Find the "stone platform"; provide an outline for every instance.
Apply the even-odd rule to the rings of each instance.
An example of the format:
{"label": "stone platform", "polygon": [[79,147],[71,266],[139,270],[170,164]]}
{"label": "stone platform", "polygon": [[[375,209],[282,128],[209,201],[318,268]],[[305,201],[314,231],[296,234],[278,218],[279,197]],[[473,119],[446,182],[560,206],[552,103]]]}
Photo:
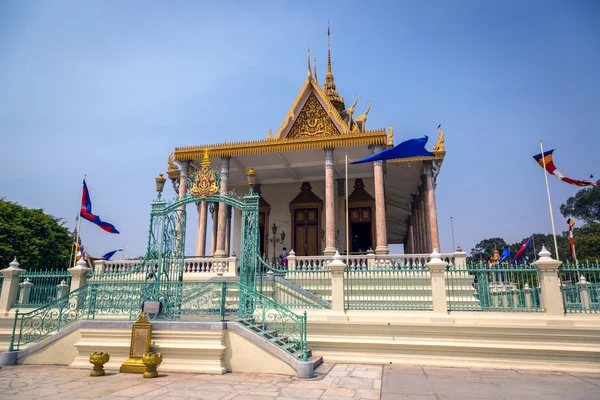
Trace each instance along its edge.
{"label": "stone platform", "polygon": [[92,399],[201,399],[209,400],[296,399],[344,400],[377,399],[423,399],[427,400],[478,399],[600,399],[600,374],[589,374],[545,373],[498,370],[345,364],[324,364],[317,370],[318,377],[309,381],[283,375],[230,373],[223,375],[213,375],[174,373],[162,373],[157,379],[144,379],[138,374],[120,374],[109,372],[103,377],[89,377],[89,371],[55,366],[6,366],[0,369],[0,399],[22,400],[45,399],[51,400]]}

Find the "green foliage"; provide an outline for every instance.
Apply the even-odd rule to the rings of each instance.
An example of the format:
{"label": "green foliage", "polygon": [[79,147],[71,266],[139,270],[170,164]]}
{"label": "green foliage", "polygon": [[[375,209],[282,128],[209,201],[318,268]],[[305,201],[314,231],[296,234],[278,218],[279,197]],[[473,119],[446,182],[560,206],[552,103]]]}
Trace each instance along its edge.
{"label": "green foliage", "polygon": [[600,259],[600,223],[596,222],[591,222],[579,228],[574,228],[575,246],[578,260],[582,261],[583,260],[595,261]]}
{"label": "green foliage", "polygon": [[594,187],[592,188],[584,188],[577,192],[575,196],[569,197],[566,202],[560,206],[560,211],[564,217],[571,217],[583,220],[588,223],[593,222],[600,222],[600,187]]}
{"label": "green foliage", "polygon": [[470,255],[467,260],[468,263],[475,262],[479,262],[480,260],[487,261],[493,254],[496,247],[501,254],[503,249],[507,247],[507,244],[504,239],[500,238],[488,238],[490,239],[485,239],[478,243],[471,251]]}
{"label": "green foliage", "polygon": [[27,268],[44,268],[63,269],[68,267],[73,237],[69,230],[64,226],[64,221],[43,212],[43,210],[30,209],[13,202],[0,198],[0,268],[5,268],[16,256],[21,266]]}

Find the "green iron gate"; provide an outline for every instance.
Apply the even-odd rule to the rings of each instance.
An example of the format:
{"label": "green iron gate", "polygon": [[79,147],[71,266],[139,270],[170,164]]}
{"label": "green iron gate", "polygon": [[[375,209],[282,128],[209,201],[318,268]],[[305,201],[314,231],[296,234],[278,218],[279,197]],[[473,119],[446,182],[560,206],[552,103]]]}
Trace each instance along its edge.
{"label": "green iron gate", "polygon": [[240,268],[240,293],[239,314],[241,318],[254,312],[254,293],[257,266],[258,236],[258,210],[259,196],[250,189],[248,194],[240,196],[233,192],[223,194],[218,192],[220,176],[208,166],[203,165],[201,170],[197,171],[186,179],[186,192],[184,197],[168,202],[162,200],[160,194],[152,204],[147,253],[144,261],[146,282],[142,300],[160,302],[163,310],[158,314],[148,316],[154,319],[172,319],[174,315],[179,315],[182,302],[182,287],[184,268],[186,215],[185,206],[190,203],[213,202],[239,209],[242,217],[241,245],[239,258]]}

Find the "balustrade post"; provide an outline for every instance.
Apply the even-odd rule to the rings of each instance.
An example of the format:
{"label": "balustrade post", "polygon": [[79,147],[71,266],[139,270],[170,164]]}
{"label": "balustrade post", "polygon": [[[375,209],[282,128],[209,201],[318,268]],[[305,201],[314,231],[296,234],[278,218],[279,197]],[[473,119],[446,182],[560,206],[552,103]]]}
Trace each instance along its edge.
{"label": "balustrade post", "polygon": [[372,252],[368,252],[366,256],[367,260],[367,268],[370,270],[376,269],[376,263],[377,259],[376,258],[376,254]]}
{"label": "balustrade post", "polygon": [[562,262],[551,258],[551,253],[543,246],[539,254],[538,254],[540,258],[534,263],[539,271],[539,276],[541,291],[541,302],[546,313],[556,316],[564,316],[564,302],[561,288],[561,284],[558,269]]}
{"label": "balustrade post", "polygon": [[81,258],[76,264],[76,266],[68,269],[68,271],[71,275],[72,279],[71,280],[70,293],[82,287],[86,284],[87,279],[87,275],[90,270],[87,266],[86,262]]}
{"label": "balustrade post", "polygon": [[229,277],[233,277],[237,276],[237,258],[234,253],[232,256],[228,257],[227,262],[227,272],[223,275]]}
{"label": "balustrade post", "polygon": [[587,287],[588,286],[586,278],[582,275],[581,275],[577,284],[581,301],[582,308],[585,309],[589,309],[590,303],[590,298]]}
{"label": "balustrade post", "polygon": [[20,289],[21,287],[19,298],[19,304],[28,304],[31,290],[33,283],[30,282],[29,278],[25,278],[23,282],[19,284]]}
{"label": "balustrade post", "polygon": [[58,290],[57,291],[57,299],[59,299],[64,297],[67,295],[69,288],[69,284],[68,286],[65,280],[62,280],[60,284],[58,285],[57,286]]}
{"label": "balustrade post", "polygon": [[2,290],[0,298],[0,312],[4,312],[6,316],[15,303],[18,291],[19,278],[19,274],[23,272],[24,270],[20,268],[16,258],[9,264],[9,267],[0,271],[4,277],[2,286]]}
{"label": "balustrade post", "polygon": [[104,260],[95,260],[94,263],[94,272],[97,273],[102,273],[105,271],[106,261]]}
{"label": "balustrade post", "polygon": [[332,291],[331,304],[331,315],[328,316],[328,320],[347,320],[347,317],[345,313],[345,274],[346,264],[342,261],[343,258],[337,250],[328,266],[331,274],[331,287]]}
{"label": "balustrade post", "polygon": [[287,260],[288,258],[288,270],[291,271],[296,270],[296,255],[293,249],[292,249],[288,255]]}
{"label": "balustrade post", "polygon": [[446,289],[445,274],[447,263],[441,259],[440,255],[435,248],[430,256],[430,261],[426,264],[430,272],[431,280],[431,285],[433,308],[433,312],[437,314],[447,314],[448,312],[447,298]]}
{"label": "balustrade post", "polygon": [[463,270],[467,268],[467,264],[466,260],[467,256],[467,253],[462,251],[462,250],[459,246],[455,251],[453,257],[454,255],[454,265],[456,269],[463,269]]}
{"label": "balustrade post", "polygon": [[527,282],[524,287],[525,293],[525,304],[528,309],[530,309],[532,305],[531,293],[531,289],[528,284]]}

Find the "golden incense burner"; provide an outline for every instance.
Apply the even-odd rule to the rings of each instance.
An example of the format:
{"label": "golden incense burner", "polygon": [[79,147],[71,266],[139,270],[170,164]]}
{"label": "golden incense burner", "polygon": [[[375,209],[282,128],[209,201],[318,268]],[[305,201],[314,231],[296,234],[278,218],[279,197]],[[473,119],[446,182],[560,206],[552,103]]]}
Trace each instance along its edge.
{"label": "golden incense burner", "polygon": [[158,376],[157,367],[161,364],[162,360],[162,353],[152,353],[150,352],[143,355],[142,360],[143,364],[146,366],[146,370],[143,375],[144,378],[155,378]]}
{"label": "golden incense burner", "polygon": [[110,359],[110,353],[98,352],[100,353],[94,352],[90,354],[89,362],[94,365],[92,371],[90,371],[90,376],[105,376],[105,371],[103,367]]}

